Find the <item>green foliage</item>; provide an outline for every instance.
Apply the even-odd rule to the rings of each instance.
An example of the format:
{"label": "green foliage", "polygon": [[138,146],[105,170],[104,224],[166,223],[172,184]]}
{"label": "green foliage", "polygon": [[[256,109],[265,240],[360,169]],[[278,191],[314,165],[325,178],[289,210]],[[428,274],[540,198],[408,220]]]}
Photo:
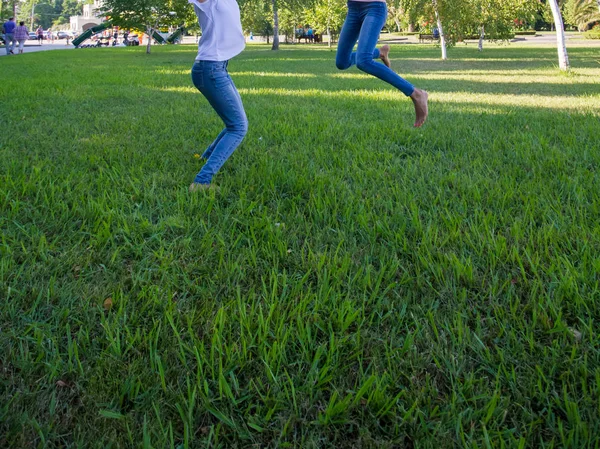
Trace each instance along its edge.
{"label": "green foliage", "polygon": [[[115,25],[129,29],[139,29],[146,30],[150,33],[162,26],[180,24],[192,14],[190,7],[186,0],[103,0],[102,14],[108,16]],[[172,12],[176,12],[173,16]]]}
{"label": "green foliage", "polygon": [[339,34],[345,19],[347,11],[345,0],[324,0],[316,4],[312,9],[308,9],[306,13],[306,21],[314,28],[316,33],[324,34],[329,30],[334,36]]}
{"label": "green foliage", "polygon": [[596,0],[566,0],[564,8],[564,16],[565,22],[578,27],[581,30],[587,29],[588,25],[596,21],[600,21],[600,12],[598,4]]}
{"label": "green foliage", "polygon": [[69,23],[70,16],[76,15],[80,15],[82,11],[82,4],[76,0],[60,0],[39,2],[38,0],[25,0],[20,3],[19,8],[18,19],[24,21],[27,27],[30,27],[32,8],[35,7],[34,14],[34,27],[41,25],[45,29],[49,28],[56,25],[61,25]]}
{"label": "green foliage", "polygon": [[45,2],[40,3],[35,0],[27,0],[20,5],[18,16],[18,20],[24,21],[28,27],[30,27],[32,7],[35,6],[34,13],[34,26],[42,25],[44,29],[50,28],[55,20],[61,17],[53,4]]}
{"label": "green foliage", "polygon": [[[538,4],[537,0],[438,0],[438,7],[447,40],[450,45],[469,37],[480,35],[482,27],[485,31],[485,36],[489,41],[510,39],[514,34],[515,23],[534,20]],[[430,29],[436,25],[431,7],[427,4],[424,26]]]}
{"label": "green foliage", "polygon": [[0,95],[7,132],[0,134],[0,443],[2,448],[543,448],[595,448],[600,430],[597,401],[600,396],[599,173],[600,68],[596,48],[571,47],[572,75],[557,74],[555,47],[491,46],[485,54],[463,45],[452,49],[452,60],[441,62],[433,46],[392,46],[392,64],[431,95],[431,117],[423,129],[412,129],[412,104],[401,93],[355,69],[340,74],[328,48],[291,47],[274,54],[265,46],[252,46],[228,66],[251,119],[248,136],[217,177],[220,193],[189,195],[187,187],[202,164],[196,158],[224,126],[203,97],[191,86],[189,70],[196,53],[195,46],[157,47],[152,58],[143,57],[139,48],[44,52],[0,60],[3,72],[28,74],[4,77]]}
{"label": "green foliage", "polygon": [[583,34],[586,39],[600,39],[600,26],[597,26],[588,31]]}
{"label": "green foliage", "polygon": [[271,3],[271,0],[259,0],[254,1],[247,1],[241,5],[242,26],[245,32],[249,33],[252,32],[257,35],[265,36],[269,36],[273,35],[273,15]]}

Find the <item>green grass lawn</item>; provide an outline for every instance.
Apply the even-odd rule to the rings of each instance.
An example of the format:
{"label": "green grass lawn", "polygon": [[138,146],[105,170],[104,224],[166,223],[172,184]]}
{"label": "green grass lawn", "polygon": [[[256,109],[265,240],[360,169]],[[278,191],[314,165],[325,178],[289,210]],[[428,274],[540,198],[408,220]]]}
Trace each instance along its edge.
{"label": "green grass lawn", "polygon": [[430,93],[431,118],[421,130],[413,129],[412,103],[381,82],[353,70],[338,73],[329,49],[302,46],[277,52],[254,46],[230,63],[230,71],[242,95],[251,125],[246,140],[215,179],[221,191],[191,195],[186,189],[202,164],[197,157],[222,128],[220,120],[190,83],[194,47],[156,48],[149,57],[140,49],[97,49],[29,54],[2,59],[0,161],[0,448],[117,447],[171,448],[237,447],[354,448],[597,448],[600,443],[600,73],[598,49],[571,48],[572,74],[558,73],[555,48],[491,47],[479,54],[474,47],[457,47],[443,63],[435,46],[397,46],[392,49],[393,67]]}

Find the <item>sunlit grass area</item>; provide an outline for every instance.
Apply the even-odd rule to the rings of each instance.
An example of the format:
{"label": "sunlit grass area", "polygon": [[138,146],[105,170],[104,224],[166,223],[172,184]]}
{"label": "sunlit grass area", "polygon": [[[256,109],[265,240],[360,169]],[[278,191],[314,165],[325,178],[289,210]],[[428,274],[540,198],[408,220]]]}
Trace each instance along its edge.
{"label": "sunlit grass area", "polygon": [[398,92],[356,70],[337,72],[333,53],[326,48],[286,48],[276,53],[254,45],[228,66],[244,100],[251,127],[246,140],[215,179],[220,192],[190,195],[186,189],[203,163],[197,157],[223,127],[219,119],[191,84],[189,72],[196,52],[192,46],[155,48],[149,57],[138,49],[94,49],[32,54],[2,60],[3,79],[0,90],[4,124],[0,144],[0,448],[107,447],[182,448],[218,447],[379,448],[595,448],[600,439],[600,257],[600,66],[596,48],[571,48],[572,72],[558,73],[555,48],[491,47],[480,53],[470,47],[453,48],[450,61],[440,62],[435,46],[393,46],[393,68],[430,93],[430,119],[422,129],[413,129],[412,103]]}

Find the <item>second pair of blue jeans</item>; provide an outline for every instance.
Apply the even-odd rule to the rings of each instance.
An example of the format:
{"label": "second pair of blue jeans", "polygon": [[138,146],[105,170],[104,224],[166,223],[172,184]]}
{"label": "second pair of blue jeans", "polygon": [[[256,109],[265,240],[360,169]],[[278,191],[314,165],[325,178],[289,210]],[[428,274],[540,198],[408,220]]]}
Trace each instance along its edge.
{"label": "second pair of blue jeans", "polygon": [[[340,35],[336,59],[337,69],[344,70],[356,65],[358,69],[374,76],[394,86],[408,96],[412,95],[415,89],[413,85],[398,75],[385,65],[374,61],[380,57],[380,52],[376,47],[380,33],[387,20],[387,6],[385,2],[377,1],[369,2],[349,1],[347,16]],[[357,52],[353,52],[354,46],[358,40]]]}
{"label": "second pair of blue jeans", "polygon": [[227,70],[228,61],[196,61],[191,72],[193,84],[205,97],[224,123],[225,127],[215,140],[206,150],[202,156],[207,161],[195,178],[194,182],[201,184],[210,184],[214,176],[244,139],[248,129],[248,122],[240,95]]}

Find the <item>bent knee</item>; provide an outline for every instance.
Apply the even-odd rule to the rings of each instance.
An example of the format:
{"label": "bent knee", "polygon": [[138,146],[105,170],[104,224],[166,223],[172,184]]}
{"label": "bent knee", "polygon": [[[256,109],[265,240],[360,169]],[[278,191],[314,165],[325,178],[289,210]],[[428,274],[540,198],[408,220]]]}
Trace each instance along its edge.
{"label": "bent knee", "polygon": [[351,65],[350,61],[336,60],[336,65],[337,69],[341,70],[345,70],[349,68]]}
{"label": "bent knee", "polygon": [[370,59],[361,59],[357,60],[357,68],[362,71],[367,73],[371,71],[370,70],[373,64],[372,58],[368,58]]}
{"label": "bent knee", "polygon": [[230,131],[234,132],[242,137],[243,137],[247,134],[248,130],[248,121],[249,120],[245,119],[241,121],[240,121],[232,126],[231,128],[230,126]]}

